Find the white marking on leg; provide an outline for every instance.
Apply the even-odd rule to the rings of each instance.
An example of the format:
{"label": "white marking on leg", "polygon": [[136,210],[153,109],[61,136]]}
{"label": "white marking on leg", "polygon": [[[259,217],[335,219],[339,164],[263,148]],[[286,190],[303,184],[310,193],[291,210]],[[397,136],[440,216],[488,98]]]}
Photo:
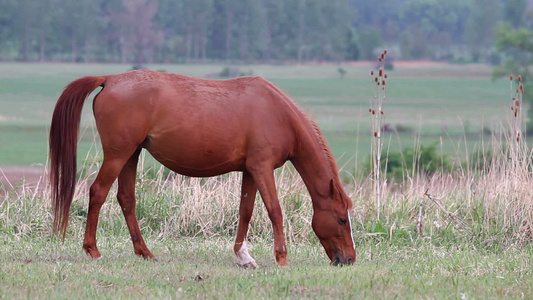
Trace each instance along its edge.
{"label": "white marking on leg", "polygon": [[349,211],[347,211],[348,219],[350,226],[351,233],[352,243],[354,250],[355,252],[355,246],[353,234],[352,225],[351,219]]}
{"label": "white marking on leg", "polygon": [[254,265],[255,264],[255,260],[254,259],[249,253],[245,242],[243,242],[241,247],[237,253],[236,254],[238,261],[237,263],[241,266],[244,266],[250,264]]}

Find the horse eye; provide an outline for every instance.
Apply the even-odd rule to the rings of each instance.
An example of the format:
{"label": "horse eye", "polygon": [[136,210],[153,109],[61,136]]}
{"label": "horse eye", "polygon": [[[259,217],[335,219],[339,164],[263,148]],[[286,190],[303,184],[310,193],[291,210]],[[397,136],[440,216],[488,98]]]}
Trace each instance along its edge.
{"label": "horse eye", "polygon": [[345,225],[347,223],[347,219],[345,218],[339,218],[338,220],[341,225]]}

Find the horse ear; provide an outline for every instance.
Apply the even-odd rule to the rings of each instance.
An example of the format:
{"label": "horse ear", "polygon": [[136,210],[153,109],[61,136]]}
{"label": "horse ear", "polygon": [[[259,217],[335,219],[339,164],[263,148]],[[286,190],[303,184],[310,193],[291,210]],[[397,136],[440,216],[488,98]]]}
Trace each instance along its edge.
{"label": "horse ear", "polygon": [[333,179],[331,179],[330,182],[330,196],[333,197],[335,193],[335,188]]}

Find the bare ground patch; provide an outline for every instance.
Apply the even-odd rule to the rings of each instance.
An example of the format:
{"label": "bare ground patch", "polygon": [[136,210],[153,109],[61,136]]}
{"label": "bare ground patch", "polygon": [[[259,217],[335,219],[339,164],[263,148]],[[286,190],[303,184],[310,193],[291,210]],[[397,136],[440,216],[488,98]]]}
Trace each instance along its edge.
{"label": "bare ground patch", "polygon": [[45,171],[44,167],[22,166],[9,166],[5,167],[0,167],[0,195],[19,188],[24,187],[34,188],[38,186],[44,187],[45,183]]}

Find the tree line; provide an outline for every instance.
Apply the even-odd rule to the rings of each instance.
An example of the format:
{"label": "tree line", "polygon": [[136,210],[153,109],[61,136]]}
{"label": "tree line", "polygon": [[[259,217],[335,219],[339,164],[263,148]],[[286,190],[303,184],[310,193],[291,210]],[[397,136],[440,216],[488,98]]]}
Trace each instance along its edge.
{"label": "tree line", "polygon": [[523,15],[529,9],[527,0],[274,0],[5,0],[0,0],[0,61],[64,61],[83,62],[174,63],[196,61],[240,61],[244,62],[309,61],[330,61],[374,59],[376,49],[387,46],[397,58],[482,61],[495,60],[498,53],[494,45],[495,24],[503,20],[516,21],[516,14]]}

